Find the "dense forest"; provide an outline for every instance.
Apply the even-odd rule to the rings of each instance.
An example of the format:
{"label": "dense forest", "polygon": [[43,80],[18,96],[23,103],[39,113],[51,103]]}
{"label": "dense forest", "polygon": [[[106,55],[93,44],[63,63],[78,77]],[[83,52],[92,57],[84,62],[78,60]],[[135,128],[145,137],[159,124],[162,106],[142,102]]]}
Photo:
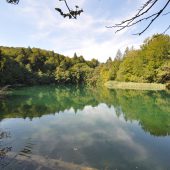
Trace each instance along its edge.
{"label": "dense forest", "polygon": [[43,50],[36,48],[22,48],[4,47],[0,47],[0,86],[18,84],[32,85],[36,84],[67,83],[77,84],[84,83],[92,84],[93,85],[106,83],[104,82],[111,80],[130,82],[146,82],[151,83],[155,82],[160,83],[168,83],[170,80],[170,35],[156,34],[151,37],[146,39],[138,50],[132,48],[130,49],[127,47],[123,55],[119,49],[113,61],[110,57],[105,63],[99,63],[99,61],[95,59],[90,60],[92,61],[87,61],[81,56],[77,56],[76,52],[72,58],[49,51]]}
{"label": "dense forest", "polygon": [[20,48],[4,47],[0,47],[0,84],[1,86],[5,85],[22,84],[30,85],[39,84],[62,83],[81,83],[86,81],[88,75],[93,71],[95,67],[99,65],[99,62],[93,58],[91,61],[85,61],[84,56],[77,57],[76,52],[73,58],[66,57],[66,56],[55,53],[51,51],[42,50],[37,48]]}
{"label": "dense forest", "polygon": [[133,47],[130,49],[127,47],[123,55],[119,50],[113,62],[110,57],[105,64],[101,64],[100,66],[95,69],[94,75],[95,79],[99,82],[105,82],[109,80],[113,80],[125,82],[131,82],[162,83],[168,83],[170,80],[170,36],[168,35],[157,34],[145,40],[138,50],[133,49]]}

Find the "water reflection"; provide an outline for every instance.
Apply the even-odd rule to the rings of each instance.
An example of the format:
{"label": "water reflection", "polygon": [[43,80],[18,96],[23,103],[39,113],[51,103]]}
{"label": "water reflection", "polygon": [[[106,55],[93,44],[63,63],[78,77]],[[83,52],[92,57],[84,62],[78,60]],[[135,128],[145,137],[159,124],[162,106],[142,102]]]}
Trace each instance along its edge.
{"label": "water reflection", "polygon": [[75,113],[84,109],[85,106],[90,106],[94,107],[99,105],[101,103],[105,103],[109,107],[114,107],[118,117],[122,115],[128,121],[138,121],[142,128],[147,132],[153,135],[158,136],[165,136],[170,134],[170,94],[167,92],[140,91],[124,90],[113,90],[111,91],[104,88],[100,89],[95,89],[84,87],[67,87],[63,86],[58,87],[54,86],[43,86],[39,87],[24,88],[16,91],[6,99],[0,101],[0,119],[2,120],[6,118],[29,118],[31,119],[45,115],[59,113],[63,112],[72,108]]}
{"label": "water reflection", "polygon": [[6,160],[7,156],[8,153],[12,151],[12,146],[11,146],[4,144],[7,139],[11,137],[10,132],[2,130],[1,128],[0,131],[0,165],[1,167],[5,167],[7,164]]}
{"label": "water reflection", "polygon": [[[69,170],[81,169],[79,170],[112,169],[130,170],[137,169],[145,170],[153,169],[160,170],[170,168],[169,160],[170,156],[170,127],[169,129],[170,121],[170,95],[166,92],[160,92],[124,91],[120,90],[116,91],[110,91],[106,89],[93,89],[85,87],[67,87],[43,86],[39,87],[24,88],[16,90],[9,98],[1,100],[0,107],[0,130],[1,128],[0,149],[1,153],[5,153],[0,163],[0,168],[11,169],[46,169],[52,170],[56,169]],[[6,147],[12,148],[7,152]]]}

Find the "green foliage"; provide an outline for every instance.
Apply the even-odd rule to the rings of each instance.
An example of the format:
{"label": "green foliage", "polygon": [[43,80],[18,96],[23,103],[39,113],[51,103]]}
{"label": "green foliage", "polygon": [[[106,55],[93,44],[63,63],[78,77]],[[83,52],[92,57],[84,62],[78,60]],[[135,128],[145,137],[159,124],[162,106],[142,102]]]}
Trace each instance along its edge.
{"label": "green foliage", "polygon": [[126,48],[126,49],[123,55],[119,49],[113,61],[110,57],[105,64],[100,64],[95,58],[90,61],[86,61],[82,56],[77,56],[76,52],[72,58],[66,57],[60,54],[55,53],[52,51],[48,51],[35,48],[18,48],[0,47],[0,86],[11,84],[39,84],[62,83],[71,83],[75,84],[86,83],[93,85],[103,84],[108,81],[112,80],[129,82],[164,83],[170,83],[170,35],[165,35],[159,34],[146,39],[143,44],[139,50],[134,50],[134,48]]}
{"label": "green foliage", "polygon": [[104,83],[109,80],[113,80],[126,82],[130,82],[157,83],[166,83],[170,82],[170,36],[168,35],[166,35],[158,34],[146,39],[143,44],[139,50],[134,50],[132,47],[131,49],[127,48],[126,49],[123,56],[120,50],[119,49],[117,53],[114,61],[112,61],[108,59],[106,63],[101,65],[100,66],[97,71],[93,76],[98,77],[97,82],[98,83]]}
{"label": "green foliage", "polygon": [[0,47],[0,86],[18,84],[24,84],[28,85],[37,84],[63,83],[83,83],[87,82],[88,77],[94,69],[95,67],[99,65],[98,61],[94,59],[90,61],[86,61],[82,56],[78,57],[76,53],[73,58],[66,57],[62,55],[55,53],[52,51],[48,51],[35,48],[29,48],[31,47],[26,48]]}
{"label": "green foliage", "polygon": [[168,82],[170,83],[170,59],[168,59],[166,63],[162,64],[162,66],[158,69],[157,80],[158,82],[167,83],[165,82],[169,83]]}

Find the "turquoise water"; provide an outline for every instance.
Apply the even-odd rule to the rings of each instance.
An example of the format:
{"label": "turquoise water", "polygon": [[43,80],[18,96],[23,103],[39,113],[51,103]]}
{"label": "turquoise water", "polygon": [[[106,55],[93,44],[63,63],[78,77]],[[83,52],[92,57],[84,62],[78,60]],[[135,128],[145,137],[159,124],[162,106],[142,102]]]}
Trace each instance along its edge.
{"label": "turquoise water", "polygon": [[98,89],[85,87],[63,86],[38,86],[36,87],[27,87],[14,90],[12,94],[6,98],[0,100],[0,169],[19,170],[30,170],[34,169],[49,170],[57,169],[66,170],[96,170],[94,169],[104,170],[170,170],[170,92],[143,91],[121,90],[109,90],[102,88]]}

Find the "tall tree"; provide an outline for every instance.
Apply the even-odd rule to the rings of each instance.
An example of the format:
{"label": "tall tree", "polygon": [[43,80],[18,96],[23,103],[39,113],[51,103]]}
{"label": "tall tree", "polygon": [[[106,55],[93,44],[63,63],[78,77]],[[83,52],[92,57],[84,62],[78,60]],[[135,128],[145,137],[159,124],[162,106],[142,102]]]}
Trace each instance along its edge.
{"label": "tall tree", "polygon": [[123,53],[119,50],[121,49],[119,49],[116,54],[115,59],[116,60],[121,60],[123,55],[121,54]]}
{"label": "tall tree", "polygon": [[125,57],[128,53],[130,51],[129,48],[130,47],[126,47],[125,51],[124,52],[123,57]]}

